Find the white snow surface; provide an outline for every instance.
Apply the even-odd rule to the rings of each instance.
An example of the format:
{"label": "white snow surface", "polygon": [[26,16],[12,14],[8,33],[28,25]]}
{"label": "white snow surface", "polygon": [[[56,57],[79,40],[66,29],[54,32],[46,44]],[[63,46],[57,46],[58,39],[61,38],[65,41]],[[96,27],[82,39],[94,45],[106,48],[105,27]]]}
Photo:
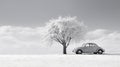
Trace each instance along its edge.
{"label": "white snow surface", "polygon": [[120,67],[120,56],[118,55],[0,55],[0,67]]}

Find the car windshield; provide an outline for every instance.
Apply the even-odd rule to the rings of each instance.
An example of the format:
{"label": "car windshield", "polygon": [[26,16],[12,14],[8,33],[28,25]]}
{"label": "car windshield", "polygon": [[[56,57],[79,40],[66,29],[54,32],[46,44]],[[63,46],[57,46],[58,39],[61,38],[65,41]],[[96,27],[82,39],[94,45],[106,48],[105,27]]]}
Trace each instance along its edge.
{"label": "car windshield", "polygon": [[85,43],[81,46],[84,47],[89,47],[89,43]]}
{"label": "car windshield", "polygon": [[84,47],[86,44],[87,43],[83,43],[82,47]]}

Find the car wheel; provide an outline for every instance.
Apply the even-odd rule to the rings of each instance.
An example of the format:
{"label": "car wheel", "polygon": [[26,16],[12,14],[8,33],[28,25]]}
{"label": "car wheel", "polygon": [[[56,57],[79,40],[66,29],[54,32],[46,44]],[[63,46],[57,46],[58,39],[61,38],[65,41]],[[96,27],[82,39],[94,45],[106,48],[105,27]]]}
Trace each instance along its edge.
{"label": "car wheel", "polygon": [[98,54],[102,54],[103,52],[103,50],[99,49],[98,52]]}
{"label": "car wheel", "polygon": [[76,52],[76,54],[82,54],[83,51],[80,49],[79,48]]}
{"label": "car wheel", "polygon": [[94,52],[94,54],[97,54],[97,52]]}

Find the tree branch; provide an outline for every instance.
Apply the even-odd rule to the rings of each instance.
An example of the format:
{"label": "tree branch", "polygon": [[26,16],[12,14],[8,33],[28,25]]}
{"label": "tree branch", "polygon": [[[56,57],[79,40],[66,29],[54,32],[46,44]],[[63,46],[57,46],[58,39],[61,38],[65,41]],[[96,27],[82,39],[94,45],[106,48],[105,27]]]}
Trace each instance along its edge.
{"label": "tree branch", "polygon": [[56,37],[53,38],[53,39],[61,44],[63,43]]}

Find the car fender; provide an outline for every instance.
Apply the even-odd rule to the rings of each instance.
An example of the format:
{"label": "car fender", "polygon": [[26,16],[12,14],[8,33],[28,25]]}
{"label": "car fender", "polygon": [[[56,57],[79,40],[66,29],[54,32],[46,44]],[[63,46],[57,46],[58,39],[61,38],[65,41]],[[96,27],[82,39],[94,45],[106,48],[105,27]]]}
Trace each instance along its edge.
{"label": "car fender", "polygon": [[106,51],[100,47],[96,49],[96,52],[101,49],[104,53]]}

